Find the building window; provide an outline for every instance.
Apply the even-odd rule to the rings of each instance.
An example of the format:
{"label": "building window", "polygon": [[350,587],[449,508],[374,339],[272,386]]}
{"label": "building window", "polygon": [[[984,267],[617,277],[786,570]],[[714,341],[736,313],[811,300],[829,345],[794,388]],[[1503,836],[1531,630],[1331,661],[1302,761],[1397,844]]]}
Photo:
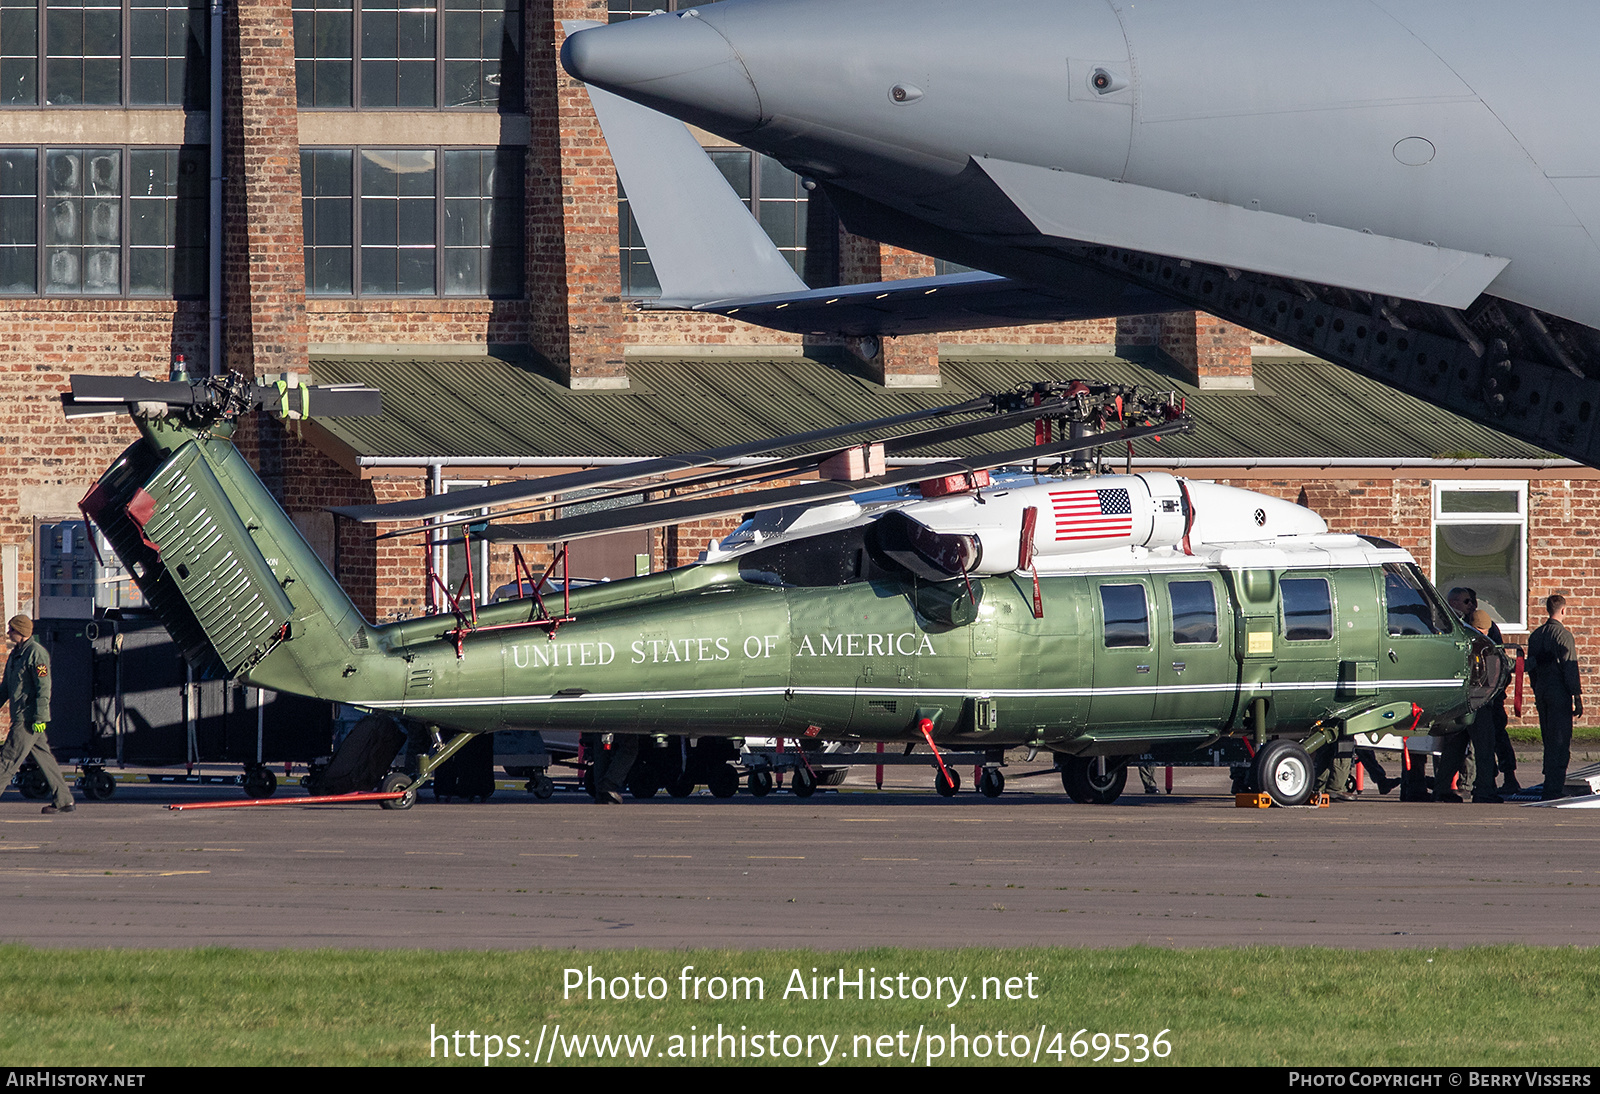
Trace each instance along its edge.
{"label": "building window", "polygon": [[522,105],[522,0],[447,0],[442,8],[433,0],[294,0],[297,99],[301,107],[417,110],[446,109],[520,110]]}
{"label": "building window", "polygon": [[192,297],[203,295],[205,280],[206,187],[205,150],[198,148],[0,148],[0,292],[18,295],[44,295]]}
{"label": "building window", "polygon": [[[761,225],[770,239],[799,275],[805,275],[807,199],[800,177],[773,158],[744,149],[707,149],[710,159]],[[640,297],[660,295],[660,285],[619,180],[619,246],[621,295]]]}
{"label": "building window", "polygon": [[519,296],[522,284],[522,149],[310,149],[301,151],[306,287],[311,295],[443,296]]}
{"label": "building window", "polygon": [[204,109],[208,98],[207,7],[187,0],[0,0],[0,106],[39,106],[42,86],[44,106],[166,106]]}
{"label": "building window", "polygon": [[667,12],[685,10],[691,7],[702,7],[719,0],[608,0],[608,22],[613,23],[649,16],[657,11]]}
{"label": "building window", "polygon": [[1480,607],[1487,611],[1503,632],[1527,630],[1527,482],[1484,481],[1435,481],[1433,487],[1434,547],[1433,558],[1434,585],[1443,592],[1458,586],[1475,589]]}

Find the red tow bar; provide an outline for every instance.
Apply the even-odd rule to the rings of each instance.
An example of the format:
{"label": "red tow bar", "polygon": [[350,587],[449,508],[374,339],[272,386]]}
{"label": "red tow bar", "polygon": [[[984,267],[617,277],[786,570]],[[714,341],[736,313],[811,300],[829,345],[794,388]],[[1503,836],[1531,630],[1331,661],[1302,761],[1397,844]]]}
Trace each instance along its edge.
{"label": "red tow bar", "polygon": [[170,804],[167,808],[174,811],[209,809],[237,808],[295,804],[304,805],[389,801],[404,797],[405,791],[397,792],[365,792],[337,795],[294,797],[278,799],[254,799],[206,802],[183,804]]}

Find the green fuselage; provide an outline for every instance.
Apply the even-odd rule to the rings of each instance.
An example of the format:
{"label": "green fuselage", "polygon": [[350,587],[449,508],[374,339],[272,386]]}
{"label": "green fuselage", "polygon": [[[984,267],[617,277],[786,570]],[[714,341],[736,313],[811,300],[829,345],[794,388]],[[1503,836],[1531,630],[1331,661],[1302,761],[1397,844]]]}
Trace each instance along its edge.
{"label": "green fuselage", "polygon": [[[1120,572],[1042,578],[1042,618],[1034,614],[1032,581],[1023,575],[982,579],[976,620],[964,626],[934,624],[917,612],[909,583],[865,582],[831,588],[786,588],[745,582],[730,562],[617,583],[573,594],[573,621],[548,634],[540,627],[478,631],[464,639],[459,657],[439,617],[395,625],[390,657],[407,657],[404,695],[354,694],[349,701],[457,730],[553,729],[696,735],[803,736],[881,741],[918,739],[921,718],[932,719],[937,739],[992,745],[1037,744],[1075,752],[1122,754],[1244,730],[1252,700],[1266,699],[1269,730],[1298,736],[1332,711],[1399,701],[1417,702],[1428,722],[1450,720],[1467,711],[1467,648],[1464,633],[1402,637],[1379,633],[1384,619],[1379,571],[1369,567],[1294,572],[1328,579],[1336,596],[1332,638],[1294,641],[1285,638],[1276,601],[1238,607],[1231,574],[1211,570]],[[1170,626],[1169,582],[1210,582],[1217,607],[1215,633],[1190,642]],[[1145,644],[1109,645],[1100,585],[1142,589],[1149,609]],[[526,602],[489,608],[479,621],[486,627],[530,614]]]}

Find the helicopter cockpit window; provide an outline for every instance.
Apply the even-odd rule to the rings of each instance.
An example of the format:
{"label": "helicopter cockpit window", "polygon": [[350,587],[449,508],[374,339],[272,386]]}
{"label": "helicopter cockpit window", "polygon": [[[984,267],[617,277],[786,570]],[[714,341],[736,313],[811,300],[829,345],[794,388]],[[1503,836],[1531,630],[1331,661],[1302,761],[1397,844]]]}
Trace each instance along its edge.
{"label": "helicopter cockpit window", "polygon": [[1386,563],[1384,567],[1388,633],[1392,636],[1413,636],[1448,633],[1454,628],[1448,610],[1439,601],[1414,565]]}
{"label": "helicopter cockpit window", "polygon": [[1172,609],[1172,641],[1177,645],[1214,643],[1218,641],[1218,629],[1214,588],[1210,581],[1172,581],[1168,586]]}
{"label": "helicopter cockpit window", "polygon": [[1146,647],[1150,645],[1150,633],[1147,601],[1144,586],[1136,585],[1100,585],[1104,629],[1104,640],[1106,648],[1133,647]]}
{"label": "helicopter cockpit window", "polygon": [[1284,637],[1290,641],[1317,641],[1332,639],[1334,632],[1330,588],[1325,578],[1285,578],[1280,581]]}

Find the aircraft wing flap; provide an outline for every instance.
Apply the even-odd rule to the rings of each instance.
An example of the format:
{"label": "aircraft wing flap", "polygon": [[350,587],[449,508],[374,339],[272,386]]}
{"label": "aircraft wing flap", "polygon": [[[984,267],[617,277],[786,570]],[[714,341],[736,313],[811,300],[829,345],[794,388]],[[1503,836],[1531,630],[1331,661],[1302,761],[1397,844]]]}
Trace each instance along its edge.
{"label": "aircraft wing flap", "polygon": [[804,334],[823,333],[856,336],[891,336],[1000,327],[1025,323],[1074,321],[1180,310],[1182,305],[1159,294],[1086,271],[1080,282],[1055,292],[991,274],[972,272],[826,288],[797,293],[741,296],[696,304],[693,310],[723,315],[770,328]]}
{"label": "aircraft wing flap", "polygon": [[979,159],[978,164],[1043,235],[1123,248],[1461,309],[1468,307],[1510,263],[1508,259],[1450,249],[1167,192],[1158,189],[995,159]]}

